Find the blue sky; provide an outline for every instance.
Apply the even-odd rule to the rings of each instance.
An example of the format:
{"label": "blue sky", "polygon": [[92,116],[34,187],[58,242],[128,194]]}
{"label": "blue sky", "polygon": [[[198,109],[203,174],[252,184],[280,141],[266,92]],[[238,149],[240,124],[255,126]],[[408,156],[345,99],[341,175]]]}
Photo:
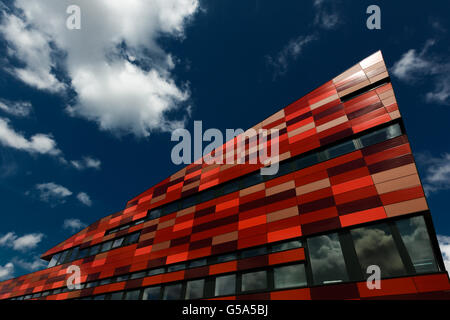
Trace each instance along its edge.
{"label": "blue sky", "polygon": [[[171,163],[170,152],[175,143],[170,141],[170,132],[181,125],[192,131],[194,120],[202,120],[204,128],[248,128],[342,72],[367,56],[381,49],[391,74],[392,82],[425,188],[443,251],[450,255],[450,223],[447,200],[450,195],[450,150],[448,128],[450,121],[449,3],[442,1],[423,3],[407,1],[340,1],[323,0],[270,2],[266,1],[215,1],[173,0],[135,1],[132,7],[127,1],[0,0],[0,189],[0,280],[18,276],[44,267],[38,256],[86,225],[123,208],[128,200],[181,168]],[[81,9],[81,30],[70,30],[65,27],[66,7],[76,3]],[[381,30],[368,30],[366,8],[375,3],[381,8]]]}

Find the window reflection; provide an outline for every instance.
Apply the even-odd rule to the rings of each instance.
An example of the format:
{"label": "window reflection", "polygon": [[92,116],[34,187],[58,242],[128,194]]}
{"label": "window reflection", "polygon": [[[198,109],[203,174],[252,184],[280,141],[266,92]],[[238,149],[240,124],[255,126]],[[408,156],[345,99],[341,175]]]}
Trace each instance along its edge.
{"label": "window reflection", "polygon": [[220,276],[216,278],[215,285],[215,296],[227,295],[231,295],[235,294],[236,286],[236,276],[237,275],[233,274],[232,275]]}
{"label": "window reflection", "polygon": [[295,287],[302,286],[306,286],[307,284],[305,269],[304,264],[297,264],[291,265],[286,266],[278,267],[274,269],[274,276],[275,288],[277,289]]}
{"label": "window reflection", "polygon": [[155,287],[151,287],[144,289],[142,299],[145,300],[158,300],[160,299],[160,295],[161,287],[157,286]]}
{"label": "window reflection", "polygon": [[315,284],[325,284],[329,283],[347,281],[348,277],[344,259],[337,234],[329,234],[331,235],[326,235],[314,237],[307,240],[314,283]]}
{"label": "window reflection", "polygon": [[164,289],[163,300],[176,300],[180,299],[181,295],[182,285],[181,283],[177,283],[179,284],[167,285]]}
{"label": "window reflection", "polygon": [[416,272],[419,273],[436,272],[438,269],[431,245],[430,240],[423,216],[419,216],[404,220],[398,221],[397,220],[396,225],[411,259]]}
{"label": "window reflection", "polygon": [[366,272],[369,265],[376,265],[380,267],[382,277],[388,277],[404,275],[406,274],[404,266],[390,230],[386,224],[381,224],[376,226],[364,227],[352,230],[351,233],[355,246],[356,251],[363,273],[368,276]]}
{"label": "window reflection", "polygon": [[262,290],[267,288],[267,273],[264,269],[263,271],[253,272],[246,273],[242,274],[242,282],[241,291]]}
{"label": "window reflection", "polygon": [[198,299],[203,297],[204,288],[204,284],[205,280],[204,279],[200,279],[198,280],[188,281],[186,287],[186,294],[185,298],[188,299]]}

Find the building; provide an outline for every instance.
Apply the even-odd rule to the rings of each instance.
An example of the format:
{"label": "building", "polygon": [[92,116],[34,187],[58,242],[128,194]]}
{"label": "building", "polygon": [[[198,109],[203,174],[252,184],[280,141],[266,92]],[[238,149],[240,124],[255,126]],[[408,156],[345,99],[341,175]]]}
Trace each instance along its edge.
{"label": "building", "polygon": [[[51,300],[58,299],[291,299],[450,298],[450,284],[439,248],[429,210],[384,61],[381,52],[376,52],[338,76],[258,124],[253,128],[279,129],[280,166],[277,175],[261,176],[259,164],[191,164],[129,201],[123,210],[101,219],[43,254],[42,258],[49,261],[49,268],[0,283],[0,299],[30,299]],[[66,284],[68,278],[67,269],[71,265],[81,266],[81,289],[69,290]],[[373,264],[381,270],[381,288],[370,289],[366,280],[372,273]],[[247,161],[255,151],[247,148]]]}

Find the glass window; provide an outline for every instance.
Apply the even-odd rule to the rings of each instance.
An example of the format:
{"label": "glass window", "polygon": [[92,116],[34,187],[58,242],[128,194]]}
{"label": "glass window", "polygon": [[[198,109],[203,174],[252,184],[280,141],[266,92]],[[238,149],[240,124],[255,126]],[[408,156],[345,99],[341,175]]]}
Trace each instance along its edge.
{"label": "glass window", "polygon": [[163,268],[156,268],[158,269],[153,269],[148,271],[148,276],[156,275],[161,274],[165,272],[165,269]]}
{"label": "glass window", "polygon": [[177,300],[181,298],[182,285],[181,283],[177,283],[179,284],[168,285],[164,287],[163,301],[164,300]]}
{"label": "glass window", "polygon": [[158,286],[154,287],[144,288],[142,300],[159,300],[160,298],[161,287]]}
{"label": "glass window", "polygon": [[304,264],[294,264],[296,265],[291,265],[278,267],[274,268],[274,280],[276,289],[288,288],[293,287],[306,286],[307,284],[305,269]]}
{"label": "glass window", "polygon": [[78,259],[80,259],[84,258],[88,255],[89,251],[89,248],[86,248],[79,251]]}
{"label": "glass window", "polygon": [[125,292],[125,296],[124,299],[127,300],[139,300],[140,292],[139,288],[138,290],[134,290],[128,291]]}
{"label": "glass window", "polygon": [[198,203],[198,196],[196,195],[197,196],[193,196],[183,199],[181,203],[181,208],[183,209],[188,208]]}
{"label": "glass window", "polygon": [[303,247],[302,246],[301,240],[294,240],[288,242],[280,243],[272,245],[271,252],[277,252],[291,249]]}
{"label": "glass window", "polygon": [[247,258],[256,256],[266,254],[267,252],[267,248],[265,247],[258,247],[260,248],[256,248],[247,250],[241,252],[241,258]]}
{"label": "glass window", "polygon": [[368,278],[367,267],[371,265],[376,265],[380,267],[382,277],[388,277],[405,275],[406,273],[403,263],[389,228],[386,224],[381,224],[373,226],[365,227],[351,230],[351,234],[354,242],[356,252],[363,272]]}
{"label": "glass window", "polygon": [[126,274],[122,275],[116,277],[116,282],[119,282],[128,280],[130,276],[129,274]]}
{"label": "glass window", "polygon": [[113,243],[112,248],[116,248],[121,246],[124,240],[124,237],[120,237],[122,238],[115,239]]}
{"label": "glass window", "polygon": [[56,265],[61,254],[60,253],[56,253],[58,254],[53,255],[48,265],[48,268],[50,268]]}
{"label": "glass window", "polygon": [[100,249],[100,245],[97,245],[93,246],[90,248],[89,255],[94,255],[98,254]]}
{"label": "glass window", "polygon": [[182,264],[171,265],[167,267],[167,272],[172,272],[182,270],[186,268],[186,266],[184,263]]}
{"label": "glass window", "polygon": [[251,272],[242,274],[242,280],[241,291],[263,290],[267,288],[267,273],[264,269],[263,271]]}
{"label": "glass window", "polygon": [[108,278],[104,279],[100,280],[99,286],[100,285],[104,285],[112,283],[112,279],[111,278]]}
{"label": "glass window", "polygon": [[128,224],[121,226],[119,229],[119,231],[121,231],[129,228],[129,225]]}
{"label": "glass window", "polygon": [[334,158],[338,156],[350,153],[356,150],[353,140],[352,140],[345,142],[332,147],[326,150],[329,158]]}
{"label": "glass window", "polygon": [[58,259],[58,264],[60,264],[64,263],[65,259],[66,259],[67,255],[69,252],[69,250],[65,250],[67,251],[62,252],[59,261]]}
{"label": "glass window", "polygon": [[363,136],[359,139],[363,147],[369,146],[375,144],[388,140],[401,135],[402,134],[401,129],[399,124],[395,124],[395,125],[390,126],[373,132]]}
{"label": "glass window", "polygon": [[105,295],[98,295],[94,297],[93,300],[105,300]]}
{"label": "glass window", "polygon": [[199,299],[203,297],[204,293],[204,287],[205,279],[200,279],[198,280],[189,281],[187,282],[185,299]]}
{"label": "glass window", "polygon": [[146,220],[143,219],[139,219],[141,220],[136,220],[134,223],[134,225],[138,225],[144,222]]}
{"label": "glass window", "polygon": [[111,240],[112,241],[108,241],[104,243],[101,246],[101,250],[99,251],[104,252],[110,250],[112,246],[113,241]]}
{"label": "glass window", "polygon": [[234,295],[236,291],[236,277],[235,273],[230,275],[220,276],[216,278],[215,283],[215,296],[230,295]]}
{"label": "glass window", "polygon": [[396,224],[399,232],[410,257],[416,272],[418,273],[437,272],[438,269],[433,251],[425,222],[423,216],[418,216],[413,218],[397,221]]}
{"label": "glass window", "polygon": [[117,292],[111,293],[110,298],[110,300],[122,300],[123,294],[123,293],[124,292],[121,291]]}
{"label": "glass window", "polygon": [[192,261],[189,263],[189,267],[191,268],[195,267],[204,266],[208,263],[207,262],[206,258],[204,259],[203,259]]}
{"label": "glass window", "polygon": [[342,251],[338,237],[336,233],[332,234],[313,237],[307,240],[307,242],[313,276],[314,284],[318,285],[336,282],[340,282],[348,280],[348,276]]}
{"label": "glass window", "polygon": [[179,210],[179,205],[178,201],[175,201],[161,208],[162,215],[165,215],[176,211]]}
{"label": "glass window", "polygon": [[74,247],[72,250],[72,252],[70,260],[73,261],[78,259],[79,249],[79,247]]}
{"label": "glass window", "polygon": [[39,298],[41,295],[41,293],[36,293],[32,295],[32,298]]}
{"label": "glass window", "polygon": [[161,214],[161,210],[159,209],[155,209],[151,210],[148,214],[148,220],[159,218]]}
{"label": "glass window", "polygon": [[237,259],[237,254],[235,253],[231,253],[222,255],[216,257],[216,262],[219,263],[235,260]]}
{"label": "glass window", "polygon": [[127,245],[135,243],[138,241],[140,234],[138,231],[137,233],[133,233],[126,236],[124,241],[123,245]]}
{"label": "glass window", "polygon": [[86,283],[86,288],[96,287],[98,285],[98,281],[92,281],[94,282],[90,282]]}
{"label": "glass window", "polygon": [[314,153],[307,156],[295,160],[294,165],[295,170],[299,170],[313,165],[317,163],[318,163],[318,154],[316,153]]}
{"label": "glass window", "polygon": [[242,182],[241,188],[243,189],[260,183],[263,182],[263,176],[261,175],[259,169],[258,171],[243,178],[241,184]]}
{"label": "glass window", "polygon": [[130,279],[136,279],[141,278],[146,276],[147,272],[145,271],[140,271],[142,272],[138,272],[131,274],[131,275]]}

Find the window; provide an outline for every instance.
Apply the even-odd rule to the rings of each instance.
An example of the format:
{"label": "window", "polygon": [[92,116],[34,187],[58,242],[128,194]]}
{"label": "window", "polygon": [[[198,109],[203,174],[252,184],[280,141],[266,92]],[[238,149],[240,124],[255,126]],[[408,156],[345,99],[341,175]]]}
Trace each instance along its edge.
{"label": "window", "polygon": [[274,280],[276,289],[289,288],[293,287],[306,286],[307,284],[305,269],[304,264],[294,264],[296,265],[291,265],[278,267],[274,268]]}
{"label": "window", "polygon": [[112,246],[113,241],[111,240],[112,241],[108,241],[102,244],[101,249],[100,251],[103,252],[110,250]]}
{"label": "window", "polygon": [[151,210],[148,214],[148,220],[159,218],[161,214],[161,210],[159,209],[155,209]]}
{"label": "window", "polygon": [[74,247],[72,251],[71,257],[71,261],[77,260],[78,258],[79,251],[79,247]]}
{"label": "window", "polygon": [[230,181],[224,184],[223,185],[221,190],[222,194],[228,194],[236,191],[240,189],[239,183],[239,179],[231,181]]}
{"label": "window", "polygon": [[310,259],[309,260],[311,265],[314,283],[317,285],[338,282],[347,281],[348,277],[346,267],[339,240],[338,235],[335,233],[333,234],[318,236],[308,239],[307,242]]}
{"label": "window", "polygon": [[181,283],[177,283],[179,284],[167,285],[164,289],[163,300],[177,300],[181,298],[182,285]]}
{"label": "window", "polygon": [[242,274],[242,280],[241,291],[245,291],[262,290],[267,288],[267,273],[264,269],[263,271],[251,272]]}
{"label": "window", "polygon": [[155,287],[151,287],[144,289],[142,299],[145,300],[158,300],[160,299],[161,287],[157,286]]}
{"label": "window", "polygon": [[128,274],[123,275],[117,276],[116,281],[117,282],[125,281],[128,280],[130,275]]}
{"label": "window", "polygon": [[65,250],[67,251],[62,252],[60,258],[58,262],[58,264],[60,264],[64,263],[65,260],[69,251],[70,250]]}
{"label": "window", "polygon": [[125,300],[139,300],[140,292],[140,290],[133,290],[125,292]]}
{"label": "window", "polygon": [[172,265],[168,266],[167,271],[168,272],[172,272],[182,270],[186,268],[186,265],[184,264],[175,264],[177,265]]}
{"label": "window", "polygon": [[260,247],[258,248],[246,250],[241,252],[241,257],[242,259],[256,256],[266,254],[267,252],[267,248],[265,247]]}
{"label": "window", "polygon": [[193,196],[186,198],[182,200],[181,204],[181,208],[183,209],[188,208],[198,203],[198,197],[196,196]]}
{"label": "window", "polygon": [[199,299],[203,297],[205,279],[200,279],[198,280],[189,281],[187,282],[185,299]]}
{"label": "window", "polygon": [[156,268],[158,269],[153,269],[148,271],[148,276],[156,275],[161,274],[165,272],[165,269],[163,268]]}
{"label": "window", "polygon": [[221,255],[216,257],[216,262],[219,263],[235,260],[237,259],[237,254],[235,253],[229,253],[231,254],[227,254]]}
{"label": "window", "polygon": [[405,275],[406,271],[389,227],[385,224],[380,224],[374,226],[364,227],[351,230],[351,234],[353,239],[356,251],[363,273],[368,277],[367,271],[367,267],[371,265],[376,265],[380,267],[382,277],[389,277]]}
{"label": "window", "polygon": [[207,264],[207,260],[205,259],[202,259],[198,260],[192,261],[189,263],[189,267],[191,268],[195,267],[204,266]]}
{"label": "window", "polygon": [[137,233],[133,233],[126,236],[124,241],[123,245],[129,245],[137,242],[139,238],[140,234],[138,231]]}
{"label": "window", "polygon": [[242,189],[258,184],[262,182],[263,182],[263,176],[261,175],[259,170],[254,173],[243,178],[242,181]]}
{"label": "window", "polygon": [[50,268],[56,265],[61,254],[62,253],[58,253],[54,255],[53,255],[48,265],[48,268]]}
{"label": "window", "polygon": [[292,241],[286,242],[272,245],[271,252],[277,252],[291,249],[303,247],[302,246],[301,240],[294,240]]}
{"label": "window", "polygon": [[131,274],[130,279],[136,279],[140,278],[145,277],[147,272],[145,271],[140,271],[142,272],[138,272]]}
{"label": "window", "polygon": [[98,281],[93,281],[95,282],[90,282],[86,283],[86,288],[96,287],[98,285]]}
{"label": "window", "polygon": [[121,238],[115,239],[113,243],[112,248],[116,248],[121,246],[124,240],[124,239],[122,236]]}
{"label": "window", "polygon": [[89,253],[89,255],[94,255],[98,254],[100,249],[100,245],[96,245],[92,247],[91,246]]}
{"label": "window", "polygon": [[104,285],[112,283],[112,279],[111,278],[108,278],[104,279],[100,280],[99,286],[100,285]]}
{"label": "window", "polygon": [[117,292],[111,293],[110,298],[110,300],[122,300],[123,294],[123,292],[121,291],[119,292]]}
{"label": "window", "polygon": [[427,228],[423,216],[418,216],[412,218],[398,221],[395,223],[413,264],[415,271],[419,273],[436,272],[438,269],[432,247],[431,246]]}
{"label": "window", "polygon": [[332,147],[328,148],[326,151],[329,159],[337,157],[345,154],[350,153],[356,150],[355,144],[354,144],[353,140],[350,140]]}
{"label": "window", "polygon": [[163,215],[165,215],[176,211],[179,210],[179,205],[178,201],[175,201],[163,207],[162,206],[161,213]]}
{"label": "window", "polygon": [[84,258],[88,255],[89,251],[89,248],[86,248],[79,251],[78,259],[80,259]]}
{"label": "window", "polygon": [[94,297],[93,300],[105,300],[105,295],[98,295]]}
{"label": "window", "polygon": [[401,129],[399,124],[396,124],[373,132],[363,136],[359,139],[363,147],[369,146],[381,142],[388,140],[401,135],[402,134]]}
{"label": "window", "polygon": [[215,296],[230,295],[231,295],[235,294],[236,288],[236,277],[235,273],[230,275],[220,276],[216,278],[215,283]]}
{"label": "window", "polygon": [[120,226],[119,231],[121,231],[129,228],[129,225],[128,224]]}
{"label": "window", "polygon": [[318,157],[317,153],[315,153],[295,160],[293,164],[294,164],[294,166],[295,170],[299,170],[313,165],[317,163],[318,163]]}

